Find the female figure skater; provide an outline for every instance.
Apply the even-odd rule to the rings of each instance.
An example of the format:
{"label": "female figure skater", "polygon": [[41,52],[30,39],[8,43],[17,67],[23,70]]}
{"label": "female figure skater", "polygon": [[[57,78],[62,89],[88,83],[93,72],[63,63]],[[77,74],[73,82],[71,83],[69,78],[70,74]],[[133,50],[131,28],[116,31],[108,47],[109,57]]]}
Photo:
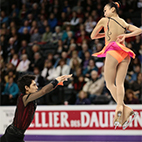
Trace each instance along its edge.
{"label": "female figure skater", "polygon": [[29,126],[33,119],[36,108],[36,104],[35,100],[39,98],[53,90],[58,85],[63,85],[63,81],[67,80],[67,78],[69,78],[73,75],[66,75],[57,77],[56,79],[52,81],[41,89],[42,90],[37,91],[38,88],[35,81],[35,76],[29,75],[25,75],[18,80],[18,84],[19,88],[22,93],[19,97],[16,109],[15,114],[13,121],[13,123],[8,126],[6,130],[4,135],[0,138],[0,142],[24,142],[24,134],[26,130]]}
{"label": "female figure skater", "polygon": [[[119,5],[117,2],[113,2],[105,5],[104,10],[104,14],[105,18],[100,19],[96,26],[93,30],[91,34],[91,39],[96,39],[100,38],[105,37],[105,46],[100,52],[93,54],[93,56],[102,57],[106,57],[104,69],[104,74],[107,88],[109,89],[113,97],[117,104],[114,121],[115,129],[120,123],[122,126],[124,130],[135,118],[137,114],[129,107],[125,105],[123,101],[124,99],[124,82],[127,71],[130,61],[130,57],[135,58],[135,54],[129,49],[124,45],[125,39],[126,38],[138,35],[142,33],[141,29],[134,26],[126,23],[123,19],[118,16]],[[132,120],[128,122],[128,120],[130,116],[134,116]],[[103,27],[105,32],[106,33],[98,33],[100,32]],[[130,31],[131,33],[126,34],[126,30]]]}

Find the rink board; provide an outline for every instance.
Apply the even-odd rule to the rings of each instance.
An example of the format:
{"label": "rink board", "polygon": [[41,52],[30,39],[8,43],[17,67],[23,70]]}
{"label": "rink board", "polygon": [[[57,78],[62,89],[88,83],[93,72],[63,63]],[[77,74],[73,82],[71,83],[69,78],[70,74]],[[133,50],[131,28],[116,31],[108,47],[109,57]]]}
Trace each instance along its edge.
{"label": "rink board", "polygon": [[[141,142],[142,140],[142,109],[141,105],[131,105],[131,106],[134,110],[138,112],[138,116],[133,122],[126,130],[122,130],[122,127],[118,127],[115,131],[113,124],[114,111],[116,107],[115,105],[91,105],[89,106],[38,106],[34,116],[34,118],[29,128],[28,129],[25,134],[25,141],[41,141],[39,142],[46,141],[48,142],[53,141],[51,142],[62,141],[66,142],[75,141],[73,142],[82,141],[87,142],[85,141],[96,142]],[[0,107],[0,113],[2,117],[0,117],[0,134],[1,136],[4,132],[6,128],[12,121],[14,115],[15,107],[13,106],[7,107],[9,106],[5,107]]]}

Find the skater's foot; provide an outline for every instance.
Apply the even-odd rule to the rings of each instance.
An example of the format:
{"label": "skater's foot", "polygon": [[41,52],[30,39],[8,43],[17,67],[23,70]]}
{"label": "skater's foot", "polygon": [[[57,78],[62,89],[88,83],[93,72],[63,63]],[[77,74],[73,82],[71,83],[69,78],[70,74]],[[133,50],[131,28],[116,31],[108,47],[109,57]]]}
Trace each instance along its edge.
{"label": "skater's foot", "polygon": [[134,113],[133,112],[133,109],[124,104],[123,107],[123,114],[122,125],[125,123],[130,116],[130,114]]}
{"label": "skater's foot", "polygon": [[116,127],[120,125],[118,124],[122,124],[122,120],[123,110],[123,105],[117,105],[115,113],[115,117],[114,122],[115,129],[118,128]]}

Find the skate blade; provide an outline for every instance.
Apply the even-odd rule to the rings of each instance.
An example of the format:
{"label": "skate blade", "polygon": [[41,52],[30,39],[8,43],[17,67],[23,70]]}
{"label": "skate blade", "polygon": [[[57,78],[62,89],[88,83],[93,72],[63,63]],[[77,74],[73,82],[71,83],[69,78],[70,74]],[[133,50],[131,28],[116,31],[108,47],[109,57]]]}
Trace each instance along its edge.
{"label": "skate blade", "polygon": [[120,120],[122,116],[122,112],[120,111],[118,112],[117,113],[117,117],[115,122],[114,123],[115,128],[116,130],[117,126],[119,126],[120,123],[121,125]]}
{"label": "skate blade", "polygon": [[116,130],[117,127],[117,125],[118,127],[120,123],[119,123],[117,120],[114,124]]}
{"label": "skate blade", "polygon": [[[129,122],[129,120],[125,122],[123,126],[122,125],[124,131],[130,124],[130,122],[131,124],[133,120],[137,117],[138,113],[136,112],[135,112],[131,115],[132,117],[132,118]],[[130,118],[130,117],[129,116],[129,118]]]}

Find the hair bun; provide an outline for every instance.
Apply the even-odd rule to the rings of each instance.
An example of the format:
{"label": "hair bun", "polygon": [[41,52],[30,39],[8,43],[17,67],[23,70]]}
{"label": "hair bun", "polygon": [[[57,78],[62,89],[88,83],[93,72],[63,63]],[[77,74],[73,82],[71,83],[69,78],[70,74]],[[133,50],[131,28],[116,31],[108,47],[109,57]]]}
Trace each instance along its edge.
{"label": "hair bun", "polygon": [[115,3],[119,9],[120,6],[118,2],[115,2]]}

